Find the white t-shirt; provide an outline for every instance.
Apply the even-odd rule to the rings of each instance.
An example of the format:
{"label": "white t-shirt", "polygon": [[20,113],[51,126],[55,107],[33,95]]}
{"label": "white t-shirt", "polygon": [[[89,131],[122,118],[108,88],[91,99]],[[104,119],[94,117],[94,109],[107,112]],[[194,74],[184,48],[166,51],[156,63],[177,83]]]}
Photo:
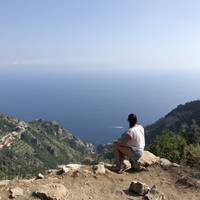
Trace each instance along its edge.
{"label": "white t-shirt", "polygon": [[129,130],[125,133],[128,134],[130,137],[131,135],[131,139],[128,143],[128,146],[132,148],[133,150],[142,149],[143,151],[145,144],[144,129],[141,125],[137,125],[137,123],[134,127],[127,129]]}

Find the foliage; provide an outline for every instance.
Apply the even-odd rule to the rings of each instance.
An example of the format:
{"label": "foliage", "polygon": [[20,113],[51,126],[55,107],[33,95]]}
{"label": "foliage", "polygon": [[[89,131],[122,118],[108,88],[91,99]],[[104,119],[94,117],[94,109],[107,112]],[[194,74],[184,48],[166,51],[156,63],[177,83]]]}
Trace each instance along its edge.
{"label": "foliage", "polygon": [[180,162],[185,156],[185,149],[187,145],[186,141],[182,136],[174,134],[174,133],[168,130],[166,130],[162,132],[161,135],[157,136],[156,139],[153,144],[148,147],[149,150],[155,154],[161,157],[166,158],[174,162]]}
{"label": "foliage", "polygon": [[96,152],[95,159],[96,163],[103,161],[105,162],[112,163],[114,162],[114,156],[112,148],[112,144],[108,143],[110,144],[104,144],[98,145]]}
{"label": "foliage", "polygon": [[18,122],[18,120],[12,117],[11,117],[4,115],[0,115],[0,136],[4,136],[6,133],[11,131],[14,130],[14,129],[16,126]]}
{"label": "foliage", "polygon": [[[180,105],[165,116],[160,119],[154,123],[150,125],[145,128],[146,138],[146,143],[149,145],[153,143],[157,135],[161,134],[163,130],[167,129],[174,132],[174,133],[178,133],[182,128],[183,124],[184,125],[186,129],[185,136],[189,136],[188,137],[192,136],[191,132],[193,135],[195,127],[193,127],[193,131],[191,127],[193,124],[194,126],[194,119],[196,124],[196,125],[200,126],[200,100],[198,100],[196,101],[189,102],[183,105]],[[188,143],[193,143],[193,142],[197,143],[193,137],[191,138],[187,138]],[[200,131],[196,130],[195,130],[196,133]],[[195,134],[196,136],[200,134]],[[199,135],[198,138],[200,137]]]}
{"label": "foliage", "polygon": [[200,144],[200,128],[196,122],[197,121],[193,119],[192,122],[192,123],[189,127],[188,125],[182,126],[182,127],[179,133],[181,136],[182,134],[183,138],[184,136],[188,144]]}
{"label": "foliage", "polygon": [[199,128],[198,126],[194,121],[191,127],[187,127],[186,131],[190,131],[189,135],[183,131],[183,129],[177,134],[167,130],[163,131],[162,134],[157,136],[156,139],[153,144],[148,147],[148,149],[158,156],[167,158],[172,161],[175,162],[184,163],[189,166],[198,169],[200,169],[200,144],[198,140]]}
{"label": "foliage", "polygon": [[[46,169],[51,168],[56,168],[58,164],[79,163],[83,161],[85,156],[90,155],[87,145],[78,138],[74,136],[66,130],[59,126],[57,123],[48,121],[40,120],[35,120],[35,121],[28,123],[24,131],[15,137],[11,144],[0,149],[0,179],[12,178],[16,176],[25,177],[30,177],[35,175],[39,173],[39,172],[44,173]],[[14,118],[4,116],[0,116],[0,139],[4,136],[14,131],[16,134],[17,127],[20,121]]]}
{"label": "foliage", "polygon": [[198,169],[200,169],[200,144],[197,144],[193,145],[191,144],[187,146],[186,149],[186,164],[192,167],[194,167]]}

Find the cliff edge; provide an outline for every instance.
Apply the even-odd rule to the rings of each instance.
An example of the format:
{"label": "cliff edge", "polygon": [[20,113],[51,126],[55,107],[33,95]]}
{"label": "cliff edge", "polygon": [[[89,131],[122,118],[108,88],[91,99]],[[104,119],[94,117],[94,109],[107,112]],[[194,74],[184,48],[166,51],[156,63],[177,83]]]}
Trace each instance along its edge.
{"label": "cliff edge", "polygon": [[[97,165],[83,165],[77,164],[59,165],[56,169],[48,170],[46,175],[39,174],[35,178],[29,179],[22,179],[6,180],[0,181],[0,199],[3,200],[13,199],[20,200],[83,200],[89,199],[102,200],[120,200],[124,199],[129,200],[133,199],[136,200],[144,199],[155,200],[186,200],[191,199],[196,200],[200,200],[200,182],[196,179],[192,178],[189,172],[183,167],[164,159],[157,157],[149,152],[146,151],[140,162],[147,167],[145,171],[136,171],[132,170],[125,172],[122,174],[117,174],[111,170],[112,166],[110,164],[100,163]],[[128,161],[124,162],[128,165]]]}

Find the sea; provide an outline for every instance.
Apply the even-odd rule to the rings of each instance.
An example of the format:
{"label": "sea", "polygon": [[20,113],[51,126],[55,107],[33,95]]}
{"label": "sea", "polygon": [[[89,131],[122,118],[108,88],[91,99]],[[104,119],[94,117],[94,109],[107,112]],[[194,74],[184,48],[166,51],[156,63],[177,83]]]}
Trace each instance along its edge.
{"label": "sea", "polygon": [[56,121],[72,133],[86,142],[92,143],[96,145],[104,143],[111,143],[128,129],[127,117],[129,113],[135,113],[138,117],[139,123],[145,126],[154,122],[165,115],[178,105],[190,101],[199,99],[200,95],[199,85],[200,85],[198,74],[178,73],[150,72],[118,69],[106,70],[107,69],[99,70],[79,70],[71,69],[59,70],[55,67],[40,70],[39,66],[35,69],[27,67],[22,69],[13,67],[8,70],[5,66],[0,73],[0,113],[10,115],[26,121],[30,121],[36,119],[42,119]]}

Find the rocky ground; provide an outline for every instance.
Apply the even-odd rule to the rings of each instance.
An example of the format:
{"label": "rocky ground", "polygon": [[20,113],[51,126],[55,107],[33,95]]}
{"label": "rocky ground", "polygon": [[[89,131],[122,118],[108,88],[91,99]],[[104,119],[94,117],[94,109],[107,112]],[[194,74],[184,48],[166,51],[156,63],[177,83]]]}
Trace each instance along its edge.
{"label": "rocky ground", "polygon": [[190,199],[195,200],[200,200],[200,181],[190,177],[190,175],[185,168],[169,162],[166,160],[162,160],[156,161],[158,158],[152,155],[148,156],[145,164],[152,164],[144,171],[129,171],[122,174],[118,174],[108,169],[111,166],[101,163],[95,166],[74,164],[68,165],[58,166],[58,169],[53,170],[49,170],[47,175],[40,174],[35,178],[27,180],[23,179],[8,180],[0,181],[0,200],[7,200],[12,198],[18,200],[68,200],[66,199],[75,200],[89,200],[87,199],[104,200],[108,199],[111,200],[133,199],[138,200],[144,199],[155,200],[186,200]]}

